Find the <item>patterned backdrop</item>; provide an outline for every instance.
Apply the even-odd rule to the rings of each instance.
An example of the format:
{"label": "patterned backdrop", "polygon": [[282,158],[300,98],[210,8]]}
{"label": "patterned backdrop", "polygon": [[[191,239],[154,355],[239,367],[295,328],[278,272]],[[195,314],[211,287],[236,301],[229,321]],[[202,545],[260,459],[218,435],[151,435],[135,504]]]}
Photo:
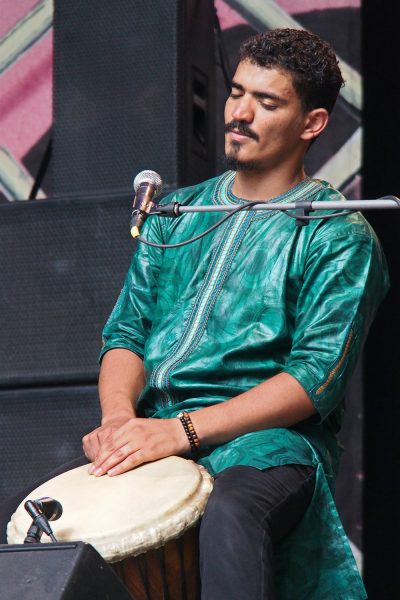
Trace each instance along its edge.
{"label": "patterned backdrop", "polygon": [[2,0],[0,18],[0,172],[0,187],[7,200],[28,199],[39,164],[45,139],[52,124],[52,19],[53,5],[51,0],[38,1],[32,0]]}

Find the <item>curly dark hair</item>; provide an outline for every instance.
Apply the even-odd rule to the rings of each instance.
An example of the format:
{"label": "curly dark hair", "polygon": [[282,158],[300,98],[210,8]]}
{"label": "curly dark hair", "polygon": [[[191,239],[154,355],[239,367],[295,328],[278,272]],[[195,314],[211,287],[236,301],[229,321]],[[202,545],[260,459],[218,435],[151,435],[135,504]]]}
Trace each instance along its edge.
{"label": "curly dark hair", "polygon": [[243,43],[240,48],[240,61],[249,61],[262,67],[279,69],[290,72],[294,88],[300,99],[304,110],[309,111],[315,108],[325,108],[328,112],[332,111],[341,87],[344,83],[336,56],[330,44],[320,39],[317,35],[305,30],[287,29],[275,29],[252,37]]}

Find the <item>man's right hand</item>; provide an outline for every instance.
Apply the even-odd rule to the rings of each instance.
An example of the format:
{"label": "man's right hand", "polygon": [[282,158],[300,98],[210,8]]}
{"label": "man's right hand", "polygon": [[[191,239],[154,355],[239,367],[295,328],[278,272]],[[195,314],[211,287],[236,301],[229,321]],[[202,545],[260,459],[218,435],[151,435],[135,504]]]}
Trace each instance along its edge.
{"label": "man's right hand", "polygon": [[93,463],[100,451],[103,443],[111,434],[115,432],[132,418],[133,414],[123,414],[125,415],[114,416],[102,423],[103,424],[82,438],[83,451],[87,458]]}
{"label": "man's right hand", "polygon": [[115,348],[105,354],[102,361],[99,380],[99,393],[102,416],[101,426],[83,437],[83,449],[86,456],[91,462],[95,460],[105,440],[131,419],[135,417],[135,401],[144,387],[145,379],[143,362],[136,354],[124,348]]}

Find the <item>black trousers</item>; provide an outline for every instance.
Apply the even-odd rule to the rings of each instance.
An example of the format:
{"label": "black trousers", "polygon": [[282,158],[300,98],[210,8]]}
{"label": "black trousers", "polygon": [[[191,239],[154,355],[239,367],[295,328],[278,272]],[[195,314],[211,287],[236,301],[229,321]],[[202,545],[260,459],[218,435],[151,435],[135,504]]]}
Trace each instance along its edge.
{"label": "black trousers", "polygon": [[201,522],[200,533],[200,568],[202,587],[202,600],[275,600],[274,569],[274,546],[288,534],[301,519],[311,500],[315,485],[315,470],[310,466],[288,465],[261,471],[252,467],[237,466],[226,469],[217,476],[214,487]]}
{"label": "black trousers", "polygon": [[[200,527],[200,568],[202,587],[202,600],[274,600],[274,546],[290,532],[301,519],[311,500],[315,484],[315,473],[313,467],[298,465],[287,465],[261,471],[253,467],[237,466],[226,469],[216,476],[214,488],[210,496]],[[83,456],[52,472],[23,491],[10,501],[2,503],[0,510],[0,543],[6,543],[6,526],[11,515],[23,499],[34,489],[49,479],[68,470],[86,463],[87,459]]]}

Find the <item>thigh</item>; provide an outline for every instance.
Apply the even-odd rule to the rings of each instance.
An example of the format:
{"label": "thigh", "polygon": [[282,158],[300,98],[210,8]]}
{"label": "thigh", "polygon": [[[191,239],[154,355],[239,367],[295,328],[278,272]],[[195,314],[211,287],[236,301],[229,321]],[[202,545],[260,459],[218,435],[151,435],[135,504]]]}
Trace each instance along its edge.
{"label": "thigh", "polygon": [[308,466],[288,465],[262,471],[250,466],[234,466],[223,471],[216,476],[214,488],[209,498],[200,526],[200,568],[202,587],[202,600],[275,600],[274,561],[275,544],[291,531],[301,519],[312,498],[315,482],[314,468]]}
{"label": "thigh", "polygon": [[6,530],[10,518],[24,498],[42,484],[59,475],[69,470],[89,463],[88,459],[83,454],[77,458],[64,464],[37,480],[27,487],[22,490],[16,495],[1,502],[0,509],[0,543],[7,543]]}
{"label": "thigh", "polygon": [[217,510],[219,506],[224,513],[231,512],[233,518],[264,525],[270,529],[272,541],[277,542],[289,532],[302,517],[312,498],[315,484],[315,470],[312,466],[300,465],[285,465],[262,470],[246,466],[237,466],[226,469],[216,476],[214,488],[206,509]]}

